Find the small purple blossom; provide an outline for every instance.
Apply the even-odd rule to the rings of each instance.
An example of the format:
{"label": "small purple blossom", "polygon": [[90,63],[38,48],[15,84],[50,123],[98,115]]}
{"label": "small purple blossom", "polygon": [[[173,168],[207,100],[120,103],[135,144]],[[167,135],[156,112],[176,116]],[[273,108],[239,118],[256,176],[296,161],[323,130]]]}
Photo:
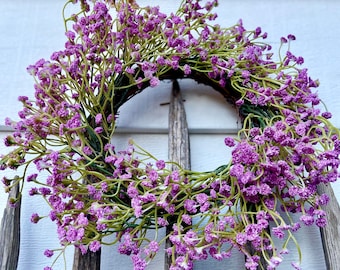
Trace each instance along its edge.
{"label": "small purple blossom", "polygon": [[103,117],[101,113],[100,113],[96,115],[95,118],[95,123],[98,125],[102,123],[102,119]]}
{"label": "small purple blossom", "polygon": [[150,85],[151,87],[155,87],[159,85],[160,81],[157,77],[152,77],[150,80]]}
{"label": "small purple blossom", "polygon": [[232,152],[232,159],[234,163],[242,163],[246,165],[248,165],[253,164],[257,162],[259,158],[259,154],[256,151],[255,147],[249,144],[245,141],[243,141],[237,145]]}
{"label": "small purple blossom", "polygon": [[132,269],[137,270],[145,270],[147,266],[147,264],[145,260],[141,258],[140,257],[137,253],[136,255],[132,255],[133,266],[134,268]]}
{"label": "small purple blossom", "polygon": [[31,222],[34,223],[38,223],[38,222],[40,219],[39,215],[37,213],[33,213],[31,216]]}
{"label": "small purple blossom", "polygon": [[89,156],[90,155],[93,153],[91,148],[88,146],[84,146],[83,150],[84,154]]}
{"label": "small purple blossom", "polygon": [[157,253],[159,250],[159,244],[155,241],[151,241],[147,247],[143,249],[145,250],[143,251],[147,254],[145,255],[149,255],[153,253]]}
{"label": "small purple blossom", "polygon": [[34,173],[36,174],[32,174],[27,177],[27,182],[29,182],[33,181],[37,179],[38,174]]}
{"label": "small purple blossom", "polygon": [[283,43],[283,44],[288,42],[288,41],[285,37],[281,37],[281,43]]}
{"label": "small purple blossom", "polygon": [[297,270],[301,270],[302,269],[299,263],[295,262],[293,262],[290,264],[294,267],[293,268]]}
{"label": "small purple blossom", "polygon": [[185,64],[183,67],[184,74],[186,75],[190,75],[191,73],[191,69],[189,65]]}
{"label": "small purple blossom", "polygon": [[47,257],[52,257],[54,253],[52,250],[47,249],[44,251],[44,255]]}
{"label": "small purple blossom", "polygon": [[234,139],[230,137],[226,137],[224,140],[225,145],[229,147],[231,147],[235,146],[235,140]]}
{"label": "small purple blossom", "polygon": [[95,252],[99,250],[101,246],[100,242],[96,240],[94,241],[92,241],[89,246],[89,250],[93,252]]}
{"label": "small purple blossom", "polygon": [[330,119],[332,116],[333,115],[329,112],[323,112],[322,114],[322,118],[323,117],[327,119]]}
{"label": "small purple blossom", "polygon": [[157,160],[156,165],[157,169],[161,170],[164,169],[166,164],[165,164],[164,160]]}
{"label": "small purple blossom", "polygon": [[285,234],[282,227],[275,227],[271,229],[273,230],[272,231],[275,236],[279,239],[283,239],[285,235]]}
{"label": "small purple blossom", "polygon": [[185,214],[183,215],[182,216],[183,222],[188,225],[191,225],[192,223],[192,219],[190,215],[186,214]]}
{"label": "small purple blossom", "polygon": [[313,224],[314,224],[314,220],[313,216],[307,215],[302,215],[300,218],[300,219],[305,225],[309,226]]}
{"label": "small purple blossom", "polygon": [[196,204],[197,203],[193,200],[188,199],[184,201],[184,208],[190,213],[196,213],[197,211]]}
{"label": "small purple blossom", "polygon": [[230,170],[230,175],[235,177],[240,178],[243,176],[244,172],[244,166],[242,164],[236,163],[238,164],[233,165]]}
{"label": "small purple blossom", "polygon": [[99,134],[103,133],[104,130],[103,127],[96,127],[94,130],[95,133]]}
{"label": "small purple blossom", "polygon": [[238,233],[236,236],[236,240],[237,244],[241,245],[241,246],[245,244],[247,241],[247,237],[245,233]]}

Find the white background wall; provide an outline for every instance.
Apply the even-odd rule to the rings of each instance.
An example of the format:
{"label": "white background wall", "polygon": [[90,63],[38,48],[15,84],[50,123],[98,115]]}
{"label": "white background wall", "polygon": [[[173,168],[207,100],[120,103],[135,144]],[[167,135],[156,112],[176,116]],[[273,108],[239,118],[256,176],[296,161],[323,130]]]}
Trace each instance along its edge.
{"label": "white background wall", "polygon": [[[220,0],[220,5],[217,9],[219,16],[218,22],[224,26],[230,26],[242,18],[246,28],[251,29],[261,26],[263,30],[269,33],[268,42],[277,48],[281,36],[293,34],[298,38],[292,45],[293,52],[304,57],[311,76],[320,80],[319,94],[334,115],[333,123],[340,128],[340,49],[340,1],[332,0],[319,1],[315,0],[242,0]],[[64,43],[61,11],[64,0],[20,0],[10,1],[0,0],[0,125],[6,116],[17,118],[16,112],[21,108],[16,96],[22,95],[33,96],[33,80],[26,72],[26,67],[42,57],[47,58],[55,50],[61,49]],[[203,87],[184,81],[180,83],[183,92],[191,135],[192,169],[201,171],[213,169],[228,159],[228,152],[223,146],[224,131],[237,127],[235,112],[231,109],[227,109],[224,102],[218,94],[208,91]],[[43,256],[44,249],[58,247],[55,235],[55,226],[46,219],[35,226],[28,221],[32,212],[48,213],[48,209],[42,201],[25,196],[22,211],[22,239],[19,270],[39,270],[52,261]],[[121,114],[120,125],[131,130],[142,127],[154,130],[167,127],[168,107],[157,105],[169,101],[171,85],[165,82],[155,91],[148,91],[132,100],[133,104],[126,104]],[[318,229],[306,228],[298,235],[303,254],[303,270],[325,270]],[[160,158],[167,158],[167,134],[122,134],[117,136],[117,144],[123,145],[128,137],[132,137],[141,145]],[[115,255],[115,248],[105,248],[103,252],[103,270],[120,268],[120,270],[131,269],[130,259]],[[227,261],[221,264],[204,263],[197,265],[197,269],[205,269],[209,267],[234,270],[242,269],[242,257],[237,256],[231,261]],[[181,0],[139,0],[140,5],[160,5],[163,12],[169,13],[179,6]],[[290,262],[296,260],[296,254],[290,254],[279,269],[291,269]],[[8,195],[0,191],[0,217]],[[163,259],[161,255],[149,269],[161,269]],[[71,269],[72,261],[72,249],[67,253],[67,269]],[[340,199],[340,186],[338,182],[334,187],[339,201]],[[204,134],[205,130],[215,130],[215,134]],[[54,269],[63,269],[62,261]],[[6,151],[1,144],[0,153]],[[5,132],[1,132],[0,136],[4,138]]]}

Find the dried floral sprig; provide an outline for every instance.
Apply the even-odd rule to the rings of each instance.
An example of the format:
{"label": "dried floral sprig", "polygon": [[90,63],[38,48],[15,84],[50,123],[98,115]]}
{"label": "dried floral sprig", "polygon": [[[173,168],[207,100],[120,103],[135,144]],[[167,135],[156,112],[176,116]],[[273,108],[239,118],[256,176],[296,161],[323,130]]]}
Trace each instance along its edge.
{"label": "dried floral sprig", "polygon": [[[165,15],[156,7],[140,7],[133,1],[96,1],[92,3],[82,0],[80,13],[64,18],[67,40],[64,49],[53,53],[50,60],[42,59],[27,69],[35,79],[35,100],[19,97],[24,107],[19,113],[20,121],[15,122],[7,119],[6,123],[15,129],[14,133],[6,138],[5,145],[14,148],[0,160],[2,170],[23,168],[23,173],[12,179],[4,177],[3,182],[8,191],[15,185],[23,186],[26,181],[37,183],[30,191],[31,196],[41,195],[51,207],[49,218],[58,225],[57,233],[62,246],[75,245],[84,253],[97,251],[105,242],[106,236],[113,234],[120,253],[131,255],[135,269],[144,269],[160,249],[161,245],[168,237],[173,245],[167,251],[173,258],[171,269],[192,269],[194,261],[206,259],[210,256],[219,260],[231,257],[234,248],[246,255],[245,267],[251,270],[261,266],[260,256],[264,258],[268,269],[273,269],[279,265],[287,251],[288,242],[293,241],[299,249],[294,233],[303,225],[326,226],[325,212],[320,208],[330,200],[326,195],[317,193],[317,185],[337,181],[340,148],[339,133],[328,120],[332,115],[328,112],[321,113],[316,106],[321,102],[313,90],[319,83],[309,77],[306,69],[300,67],[304,60],[288,51],[276,63],[272,57],[271,46],[262,41],[268,36],[259,28],[248,32],[240,21],[229,29],[211,23],[218,16],[211,11],[218,1],[205,2],[189,0],[183,1],[176,14]],[[116,119],[120,106],[147,87],[156,87],[162,79],[189,78],[211,86],[238,108],[244,124],[236,139],[226,137],[225,146],[233,148],[231,161],[210,172],[196,172],[185,170],[179,166],[173,170],[168,169],[171,162],[160,161],[150,153],[133,143],[125,151],[116,151],[112,138],[116,128]],[[159,240],[158,231],[168,225],[170,221],[174,224],[172,233]],[[293,35],[281,39],[282,48],[295,39]],[[282,247],[275,246],[274,237],[284,239]],[[42,218],[35,212],[31,219],[35,224]],[[149,239],[146,234],[150,229],[155,231],[155,238]],[[294,212],[300,215],[298,223],[291,217]],[[55,252],[46,249],[45,255],[51,257]],[[49,175],[46,180],[42,175],[43,171]]]}

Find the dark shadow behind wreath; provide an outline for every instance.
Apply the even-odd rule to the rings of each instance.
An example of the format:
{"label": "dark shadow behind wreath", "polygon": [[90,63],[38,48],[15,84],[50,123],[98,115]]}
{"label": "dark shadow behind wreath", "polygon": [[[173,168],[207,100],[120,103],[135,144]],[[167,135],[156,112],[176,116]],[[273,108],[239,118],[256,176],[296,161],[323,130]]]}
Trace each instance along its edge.
{"label": "dark shadow behind wreath", "polygon": [[[119,253],[131,255],[135,269],[144,269],[149,261],[161,250],[160,246],[168,238],[173,246],[167,250],[173,259],[171,269],[192,269],[194,261],[206,259],[210,256],[218,260],[231,257],[235,248],[246,255],[246,269],[261,267],[260,257],[264,258],[268,269],[273,269],[281,263],[289,242],[293,241],[301,254],[294,234],[301,226],[315,224],[320,227],[326,226],[325,212],[320,208],[328,202],[326,194],[317,194],[317,185],[336,181],[339,162],[340,143],[337,130],[328,120],[332,115],[328,112],[321,113],[317,106],[321,102],[312,89],[319,85],[309,77],[306,69],[301,67],[303,59],[292,54],[289,49],[290,42],[296,38],[292,35],[281,39],[281,46],[288,46],[288,50],[278,55],[279,61],[273,61],[271,47],[263,41],[267,35],[258,28],[253,31],[245,30],[241,21],[228,29],[211,23],[218,16],[211,11],[218,1],[183,1],[176,14],[166,15],[160,12],[158,7],[142,7],[124,0],[113,3],[96,1],[92,4],[82,1],[80,12],[69,17],[64,15],[67,40],[64,49],[53,53],[50,60],[42,59],[27,69],[35,79],[35,100],[20,96],[24,108],[19,113],[20,121],[6,120],[16,131],[5,139],[5,145],[15,148],[1,158],[2,170],[24,168],[23,174],[11,179],[4,176],[3,181],[8,190],[19,184],[22,192],[25,181],[35,182],[37,186],[30,190],[30,195],[42,196],[52,209],[48,217],[56,223],[62,253],[68,245],[74,245],[84,253],[97,251],[102,245],[118,243]],[[237,107],[244,124],[236,139],[227,137],[225,141],[226,147],[233,147],[231,161],[210,172],[194,172],[180,168],[169,170],[169,162],[159,160],[147,151],[132,143],[125,151],[116,151],[111,139],[116,129],[115,120],[122,105],[148,87],[156,87],[160,80],[189,78],[209,86],[221,93],[228,102]],[[157,238],[158,231],[168,225],[168,221],[175,218],[173,232],[162,239]],[[104,243],[108,235],[115,235],[114,243]],[[145,235],[150,229],[155,231],[155,238],[150,239]],[[32,222],[37,223],[42,217],[35,213],[31,217]],[[275,246],[273,238],[281,238],[282,246]],[[48,249],[44,254],[50,258],[56,251]],[[46,180],[40,175],[47,172],[49,176]],[[292,265],[299,270],[298,261]],[[299,220],[292,218],[297,213]]]}

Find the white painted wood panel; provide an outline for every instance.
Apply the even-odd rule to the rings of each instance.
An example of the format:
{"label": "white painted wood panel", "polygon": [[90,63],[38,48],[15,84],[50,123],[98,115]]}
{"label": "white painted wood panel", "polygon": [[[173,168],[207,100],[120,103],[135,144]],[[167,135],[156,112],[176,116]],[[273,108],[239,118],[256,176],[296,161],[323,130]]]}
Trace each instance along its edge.
{"label": "white painted wood panel", "polygon": [[[208,133],[235,132],[241,125],[237,119],[238,115],[236,109],[225,101],[221,94],[209,87],[198,83],[190,79],[179,79],[182,95],[187,116],[188,126],[191,133]],[[129,132],[162,133],[167,132],[168,126],[168,115],[170,98],[172,85],[171,81],[168,80],[163,82],[156,88],[147,88],[140,94],[129,100],[119,111],[119,117],[117,121],[119,132]]]}
{"label": "white painted wood panel", "polygon": [[[340,128],[340,49],[340,30],[338,26],[340,21],[340,2],[333,0],[324,1],[310,0],[279,0],[275,1],[263,0],[220,0],[220,5],[217,10],[219,14],[218,22],[227,27],[242,18],[246,28],[252,29],[259,26],[269,34],[268,41],[277,49],[280,37],[291,33],[296,35],[297,39],[292,45],[292,51],[298,55],[302,55],[312,77],[320,79],[319,94],[334,115],[333,122]],[[64,42],[61,12],[64,0],[22,0],[10,1],[0,0],[0,32],[1,36],[0,49],[0,125],[7,115],[17,119],[16,112],[21,108],[16,96],[23,95],[33,96],[33,79],[26,74],[26,66],[43,57],[48,58],[53,51],[61,48]],[[188,81],[181,81],[181,87],[187,113],[189,128],[193,131],[191,138],[192,170],[208,170],[213,169],[228,159],[228,150],[223,147],[223,135],[218,133],[224,129],[238,128],[234,109],[226,110],[224,100],[216,93],[207,94],[205,87]],[[22,218],[22,243],[18,270],[40,270],[51,261],[43,256],[44,249],[59,246],[55,234],[55,226],[47,220],[41,222],[36,225],[29,222],[31,212],[48,213],[48,209],[42,201],[26,196],[23,201]],[[169,101],[171,84],[164,82],[160,88],[147,90],[133,100],[137,103],[128,104],[123,108],[119,123],[122,130],[145,129],[154,130],[167,128],[168,105],[158,105]],[[301,244],[303,255],[303,269],[314,270],[325,270],[318,228],[304,228],[297,237]],[[123,145],[129,137],[133,137],[137,143],[146,148],[158,157],[167,159],[167,134],[127,134],[116,136],[117,145]],[[126,270],[131,269],[130,259],[116,254],[113,247],[103,249],[103,270],[115,269]],[[196,270],[209,268],[238,270],[242,268],[242,257],[238,256],[231,260],[218,265],[213,262],[204,262],[197,264]],[[167,13],[175,11],[181,1],[177,0],[168,1],[146,0],[138,0],[140,4],[160,5],[163,11]],[[290,254],[279,270],[291,269],[289,260],[296,260],[296,254]],[[8,195],[0,191],[0,217]],[[163,263],[163,257],[160,256],[149,269],[158,270]],[[67,254],[67,269],[71,269],[72,261],[72,248]],[[198,130],[216,130],[216,134],[197,134]],[[340,201],[340,183],[334,185],[336,195]],[[63,269],[62,259],[54,269]],[[5,151],[1,144],[0,153]],[[1,133],[1,140],[6,133]]]}

